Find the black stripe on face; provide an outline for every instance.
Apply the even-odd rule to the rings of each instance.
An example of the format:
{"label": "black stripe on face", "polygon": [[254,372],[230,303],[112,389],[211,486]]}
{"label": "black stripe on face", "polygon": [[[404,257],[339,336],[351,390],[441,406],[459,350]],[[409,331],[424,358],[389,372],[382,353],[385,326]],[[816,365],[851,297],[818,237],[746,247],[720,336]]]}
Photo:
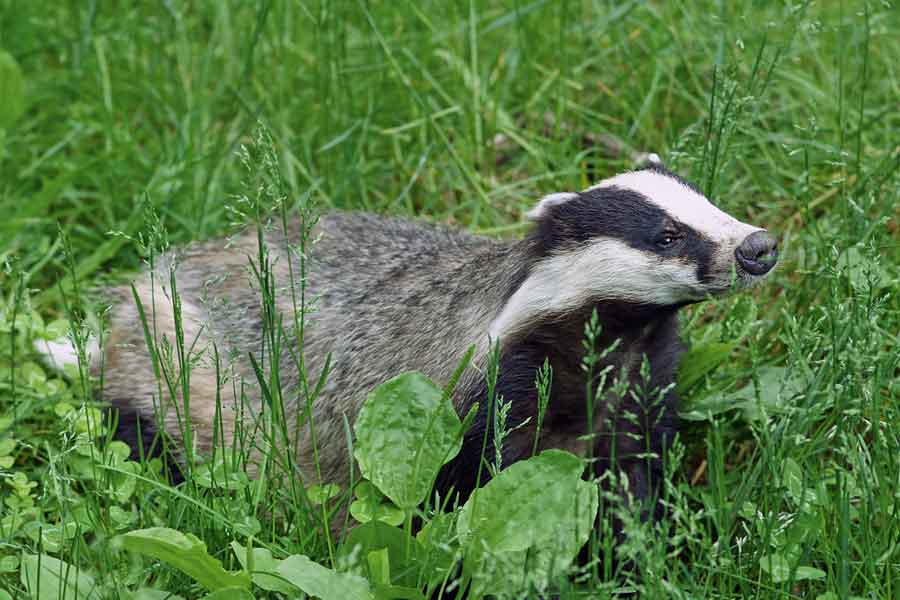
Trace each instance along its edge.
{"label": "black stripe on face", "polygon": [[[597,238],[610,238],[619,240],[633,248],[665,258],[681,260],[697,266],[697,278],[703,282],[709,275],[715,243],[697,231],[673,219],[667,212],[638,192],[609,185],[579,193],[578,197],[548,208],[532,235],[541,256],[575,249]],[[674,240],[668,246],[663,243],[667,236]]]}

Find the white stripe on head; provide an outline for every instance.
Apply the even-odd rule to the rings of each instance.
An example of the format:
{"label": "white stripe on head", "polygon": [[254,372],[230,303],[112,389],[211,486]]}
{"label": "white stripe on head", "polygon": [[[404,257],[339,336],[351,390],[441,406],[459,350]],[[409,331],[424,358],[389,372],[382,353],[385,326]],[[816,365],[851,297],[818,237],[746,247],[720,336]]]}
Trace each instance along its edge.
{"label": "white stripe on head", "polygon": [[677,179],[655,170],[647,169],[624,173],[605,180],[590,188],[590,190],[613,186],[636,191],[661,208],[674,219],[699,232],[709,239],[716,242],[728,242],[735,245],[744,240],[747,236],[760,228],[742,223],[716,207],[705,197]]}
{"label": "white stripe on head", "polygon": [[491,324],[489,334],[493,340],[503,340],[544,317],[562,314],[593,302],[612,300],[664,305],[670,305],[695,298],[698,285],[695,265],[679,260],[665,259],[653,254],[636,250],[620,240],[605,238],[593,241],[580,250],[552,255],[538,262],[522,285],[509,299],[501,312]]}

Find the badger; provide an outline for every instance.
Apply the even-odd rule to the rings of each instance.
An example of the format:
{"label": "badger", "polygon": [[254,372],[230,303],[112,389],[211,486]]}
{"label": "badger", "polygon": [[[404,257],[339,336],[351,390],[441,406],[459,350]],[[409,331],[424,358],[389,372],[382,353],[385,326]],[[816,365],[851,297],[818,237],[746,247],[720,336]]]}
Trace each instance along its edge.
{"label": "badger", "polygon": [[[460,453],[440,473],[437,488],[462,500],[476,487],[487,435],[487,457],[499,450],[504,466],[532,455],[537,432],[537,451],[553,447],[591,456],[598,474],[614,468],[628,479],[629,495],[646,501],[658,494],[664,452],[677,430],[674,378],[684,347],[679,335],[679,308],[755,284],[771,271],[777,260],[777,240],[764,229],[741,222],[714,206],[700,191],[653,158],[641,168],[610,177],[583,191],[545,195],[526,215],[531,227],[522,239],[498,240],[424,222],[371,214],[332,212],[318,216],[303,261],[303,294],[309,301],[302,332],[303,364],[313,384],[327,367],[327,376],[306,416],[305,389],[294,357],[284,351],[280,361],[280,383],[286,421],[310,423],[290,432],[299,477],[347,486],[350,470],[345,421],[352,424],[369,392],[400,372],[418,370],[442,385],[448,382],[466,348],[474,347],[474,357],[451,398],[461,416],[478,403],[477,417],[464,436]],[[251,431],[265,403],[254,369],[264,364],[263,309],[247,265],[259,256],[257,231],[222,240],[201,242],[171,252],[119,294],[123,299],[112,309],[102,362],[104,370],[103,398],[120,411],[120,431],[134,447],[149,446],[158,431],[199,454],[210,453],[214,445],[229,447],[237,433]],[[275,307],[284,317],[284,348],[298,343],[294,315],[300,267],[295,245],[305,223],[295,219],[284,231],[270,230],[262,238],[270,257]],[[494,394],[509,403],[509,433],[500,449],[494,449],[485,365],[493,348],[500,348]],[[159,353],[148,350],[148,337],[170,344],[181,339],[188,356],[174,365],[190,364],[189,378],[170,373],[170,386],[159,384]],[[593,372],[617,375],[586,383],[584,325],[596,313],[595,344],[601,358]],[[550,400],[538,433],[536,371],[546,362],[552,369]],[[73,361],[72,348],[57,344],[46,349],[59,364]],[[589,416],[585,385],[602,385],[595,403]],[[142,315],[152,321],[145,331]]]}

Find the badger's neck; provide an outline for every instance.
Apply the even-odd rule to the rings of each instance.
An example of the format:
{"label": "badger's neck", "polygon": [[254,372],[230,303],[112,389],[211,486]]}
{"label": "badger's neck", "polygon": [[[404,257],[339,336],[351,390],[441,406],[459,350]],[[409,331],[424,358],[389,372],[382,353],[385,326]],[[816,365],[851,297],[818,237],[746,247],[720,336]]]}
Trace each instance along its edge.
{"label": "badger's neck", "polygon": [[[677,343],[677,307],[665,307],[586,295],[578,289],[573,289],[565,274],[572,272],[569,266],[547,263],[549,257],[541,251],[540,241],[531,236],[522,240],[505,244],[501,250],[470,257],[472,261],[458,275],[473,294],[484,301],[463,309],[455,316],[480,325],[473,328],[478,337],[470,342],[476,345],[476,365],[485,366],[490,345],[499,343],[504,355],[528,356],[539,367],[548,356],[554,355],[561,364],[574,361],[570,366],[578,372],[585,335],[585,325],[596,309],[598,315],[600,335],[595,341],[598,352],[615,343],[639,356],[647,340],[659,339],[664,343]],[[618,350],[612,358],[628,359]],[[478,310],[479,314],[466,314],[472,310]],[[557,273],[551,273],[552,268],[562,269]]]}
{"label": "badger's neck", "polygon": [[[629,273],[618,271],[615,266],[615,255],[606,260],[609,266],[599,269],[579,264],[579,256],[547,254],[536,236],[530,236],[510,245],[500,264],[495,267],[499,272],[507,273],[497,311],[491,318],[487,329],[490,340],[506,346],[528,337],[536,328],[548,323],[558,328],[567,323],[575,323],[579,334],[583,334],[585,322],[596,309],[603,328],[617,334],[628,335],[636,334],[662,319],[669,319],[679,307],[661,306],[648,302],[638,302],[621,299],[618,295],[627,290]],[[585,278],[598,276],[608,281],[611,293],[599,295],[583,282]],[[586,257],[596,261],[596,256]]]}

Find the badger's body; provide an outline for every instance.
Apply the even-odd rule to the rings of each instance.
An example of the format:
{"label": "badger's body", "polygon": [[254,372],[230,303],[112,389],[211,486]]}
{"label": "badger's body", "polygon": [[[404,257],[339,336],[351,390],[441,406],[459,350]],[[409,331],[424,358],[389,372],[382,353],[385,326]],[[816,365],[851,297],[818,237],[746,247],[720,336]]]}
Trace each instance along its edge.
{"label": "badger's body", "polygon": [[[477,401],[482,408],[456,459],[440,474],[439,487],[466,495],[475,484],[487,419],[485,366],[492,341],[501,345],[497,393],[513,405],[507,423],[514,430],[501,449],[505,465],[531,455],[537,420],[536,371],[547,359],[554,370],[550,403],[542,426],[539,448],[557,447],[596,457],[598,471],[608,468],[611,455],[629,479],[629,488],[639,498],[652,493],[665,445],[675,435],[675,397],[671,388],[682,347],[678,333],[677,308],[756,280],[774,265],[774,239],[718,210],[688,185],[658,165],[612,178],[587,191],[546,196],[529,214],[536,227],[521,241],[497,241],[415,221],[351,213],[325,213],[314,226],[305,258],[306,303],[303,355],[313,385],[331,354],[330,373],[311,410],[322,480],[346,485],[350,471],[344,417],[351,423],[371,389],[402,371],[418,370],[444,385],[467,348],[475,345],[474,360],[454,392],[453,403],[462,415]],[[134,285],[157,341],[176,341],[168,266],[175,259],[184,345],[192,357],[188,388],[193,447],[208,455],[218,430],[216,408],[220,405],[223,445],[230,448],[235,434],[264,446],[252,424],[265,403],[248,355],[253,354],[265,373],[270,350],[264,340],[260,294],[248,266],[258,255],[256,232],[232,239],[195,244],[160,261],[152,280],[148,273]],[[134,300],[122,300],[113,311],[106,348],[104,397],[121,411],[124,431],[139,420],[146,445],[159,422],[176,441],[183,444],[183,387],[177,371],[162,374],[172,385],[159,386]],[[286,235],[273,230],[265,239],[273,264],[277,308],[285,317],[280,386],[289,424],[305,410],[305,394],[291,350],[297,349],[289,264],[297,282],[301,274],[295,245],[302,225],[296,221]],[[602,328],[596,350],[616,346],[595,368],[596,374],[611,366],[590,419],[587,414],[584,327],[595,308]],[[298,467],[309,483],[316,478],[310,425],[305,416],[295,441]],[[620,373],[632,384],[621,398],[612,394],[610,386]],[[644,360],[649,366],[650,386],[640,372]]]}

